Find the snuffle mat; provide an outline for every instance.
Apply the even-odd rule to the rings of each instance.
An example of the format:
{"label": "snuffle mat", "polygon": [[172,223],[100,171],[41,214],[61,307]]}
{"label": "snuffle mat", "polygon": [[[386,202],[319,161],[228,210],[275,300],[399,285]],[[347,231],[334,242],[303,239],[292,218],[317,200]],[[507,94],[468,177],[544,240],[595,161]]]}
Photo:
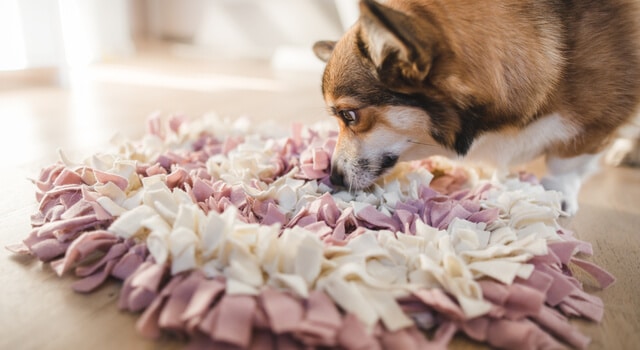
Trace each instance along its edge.
{"label": "snuffle mat", "polygon": [[500,349],[586,348],[591,340],[568,321],[573,316],[599,322],[603,315],[603,301],[585,292],[572,270],[582,269],[604,288],[615,281],[610,274],[583,258],[593,253],[590,243],[580,241],[558,223],[561,213],[559,193],[544,190],[532,175],[518,174],[499,180],[481,177],[475,169],[438,158],[400,164],[367,191],[352,192],[332,187],[328,179],[331,156],[338,134],[325,125],[293,125],[290,131],[244,119],[224,120],[211,116],[196,118],[150,116],[147,135],[136,141],[119,140],[114,151],[93,155],[80,163],[69,159],[60,151],[60,161],[43,169],[34,181],[38,209],[31,219],[33,229],[23,242],[7,248],[19,254],[31,254],[50,265],[57,274],[74,273],[78,278],[72,286],[76,292],[90,293],[111,278],[122,281],[118,308],[139,314],[136,326],[141,335],[156,339],[166,332],[186,339],[187,348],[246,348],[445,349],[456,333]]}

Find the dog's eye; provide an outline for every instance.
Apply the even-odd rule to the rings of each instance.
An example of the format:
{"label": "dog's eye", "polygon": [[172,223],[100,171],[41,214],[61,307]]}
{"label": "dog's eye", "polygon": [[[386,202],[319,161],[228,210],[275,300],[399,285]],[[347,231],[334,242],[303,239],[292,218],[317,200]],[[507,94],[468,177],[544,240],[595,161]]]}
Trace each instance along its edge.
{"label": "dog's eye", "polygon": [[358,120],[358,116],[356,111],[354,110],[342,110],[338,112],[339,117],[343,120],[345,124],[350,125],[356,124]]}

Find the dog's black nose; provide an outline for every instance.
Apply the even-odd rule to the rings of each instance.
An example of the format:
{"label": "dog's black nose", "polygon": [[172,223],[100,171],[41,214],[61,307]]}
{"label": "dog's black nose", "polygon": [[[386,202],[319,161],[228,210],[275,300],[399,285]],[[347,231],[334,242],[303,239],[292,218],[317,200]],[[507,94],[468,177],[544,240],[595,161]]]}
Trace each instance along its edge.
{"label": "dog's black nose", "polygon": [[342,172],[335,166],[333,166],[331,170],[330,179],[331,184],[335,186],[344,186],[344,176]]}
{"label": "dog's black nose", "polygon": [[391,168],[397,164],[399,158],[397,155],[389,153],[385,153],[387,154],[384,154],[381,161],[381,166],[379,166],[383,169]]}

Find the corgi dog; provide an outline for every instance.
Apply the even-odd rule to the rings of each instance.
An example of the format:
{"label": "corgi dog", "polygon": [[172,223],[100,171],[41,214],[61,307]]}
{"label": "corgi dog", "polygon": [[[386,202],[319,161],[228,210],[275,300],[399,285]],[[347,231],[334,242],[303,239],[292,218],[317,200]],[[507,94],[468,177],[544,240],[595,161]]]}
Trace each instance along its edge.
{"label": "corgi dog", "polygon": [[598,158],[614,132],[634,116],[640,104],[640,14],[636,0],[388,0],[383,3],[372,0],[361,0],[359,20],[337,41],[319,41],[312,46],[315,54],[327,63],[322,78],[322,93],[329,109],[339,122],[340,131],[331,166],[331,183],[354,189],[366,188],[399,161],[415,160],[437,154],[483,162],[503,171],[514,165],[546,155],[547,174],[542,182],[544,187],[564,193],[563,209],[570,215],[578,210],[577,194],[585,177],[597,168]]}

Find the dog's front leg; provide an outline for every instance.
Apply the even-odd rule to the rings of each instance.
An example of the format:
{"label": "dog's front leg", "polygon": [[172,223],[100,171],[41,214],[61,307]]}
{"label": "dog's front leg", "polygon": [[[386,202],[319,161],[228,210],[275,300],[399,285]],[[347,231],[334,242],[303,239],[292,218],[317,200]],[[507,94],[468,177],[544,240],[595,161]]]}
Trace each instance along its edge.
{"label": "dog's front leg", "polygon": [[546,165],[547,163],[547,174],[542,180],[542,185],[548,190],[555,190],[561,192],[564,197],[562,204],[562,209],[569,215],[574,215],[578,209],[578,195],[583,182],[599,168],[598,164],[601,154],[586,154],[570,158],[562,158],[551,156],[547,156]]}

